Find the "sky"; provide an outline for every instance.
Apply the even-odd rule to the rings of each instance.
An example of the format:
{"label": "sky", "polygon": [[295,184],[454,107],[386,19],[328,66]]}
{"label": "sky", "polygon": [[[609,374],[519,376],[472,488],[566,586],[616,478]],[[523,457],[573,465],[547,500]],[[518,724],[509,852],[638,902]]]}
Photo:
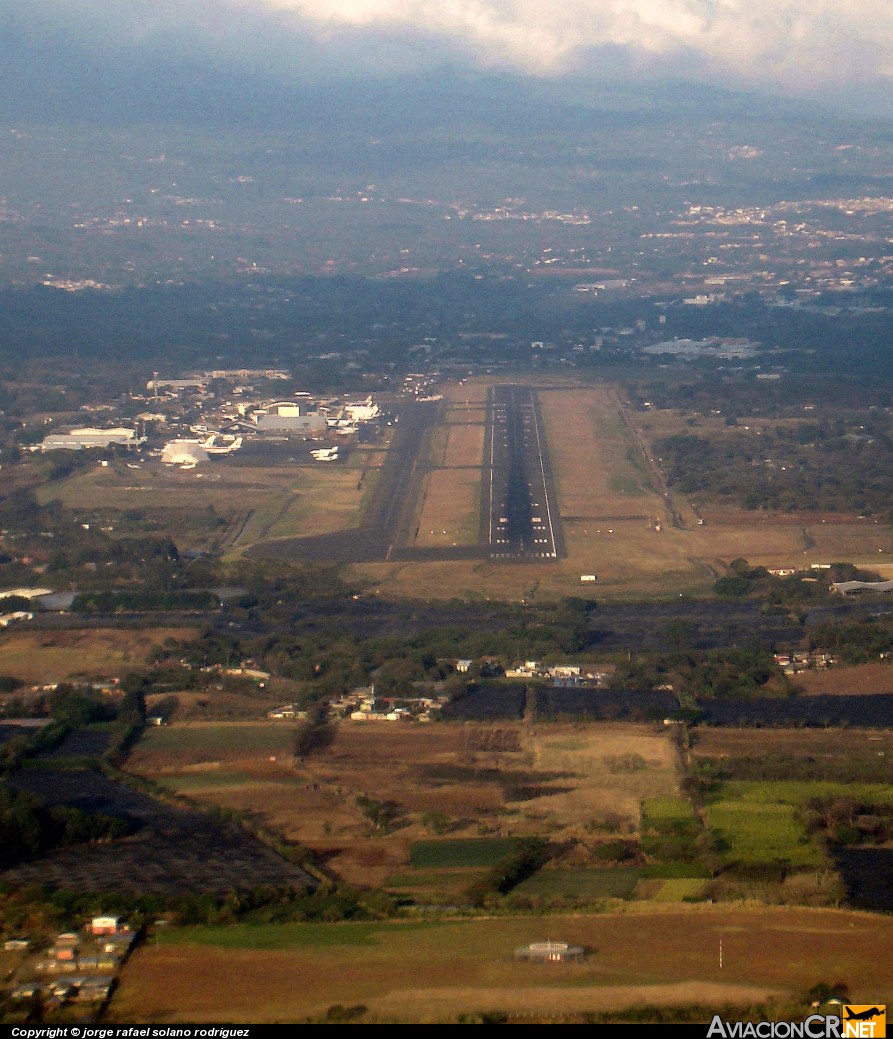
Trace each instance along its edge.
{"label": "sky", "polygon": [[231,76],[283,77],[301,82],[405,75],[445,67],[520,75],[542,80],[611,78],[646,83],[667,78],[847,104],[868,113],[893,114],[893,3],[889,0],[0,0],[0,63],[18,61],[39,91],[39,68],[76,75],[84,70],[109,74],[135,60],[145,68],[182,64],[205,65]]}

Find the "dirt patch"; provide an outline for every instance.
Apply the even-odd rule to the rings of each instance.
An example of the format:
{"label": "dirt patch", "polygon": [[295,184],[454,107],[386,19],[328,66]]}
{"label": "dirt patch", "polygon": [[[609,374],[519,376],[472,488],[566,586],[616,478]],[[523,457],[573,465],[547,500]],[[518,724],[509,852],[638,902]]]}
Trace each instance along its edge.
{"label": "dirt patch", "polygon": [[866,746],[879,750],[893,750],[893,733],[874,730],[844,729],[795,729],[709,728],[697,728],[693,752],[694,756],[712,758],[781,755],[809,757],[848,758],[865,753]]}
{"label": "dirt patch", "polygon": [[879,663],[871,663],[855,666],[839,666],[826,670],[805,672],[795,676],[794,681],[806,695],[867,695],[887,693],[893,693],[893,667]]}

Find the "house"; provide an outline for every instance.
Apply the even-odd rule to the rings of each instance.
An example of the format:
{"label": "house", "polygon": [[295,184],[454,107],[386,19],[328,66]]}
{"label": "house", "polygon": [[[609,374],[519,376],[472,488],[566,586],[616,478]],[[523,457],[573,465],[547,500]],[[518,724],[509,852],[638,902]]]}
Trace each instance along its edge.
{"label": "house", "polygon": [[83,981],[78,990],[77,997],[78,1002],[102,1002],[108,999],[115,981],[114,976],[100,975]]}
{"label": "house", "polygon": [[120,917],[114,916],[98,916],[91,919],[90,932],[94,935],[112,935],[118,933],[122,928]]}
{"label": "house", "polygon": [[456,664],[456,671],[460,673],[467,673],[470,669],[473,662],[469,659],[459,659]]}
{"label": "house", "polygon": [[50,954],[57,960],[71,960],[75,958],[78,948],[81,943],[80,937],[76,934],[72,932],[65,932],[58,935]]}
{"label": "house", "polygon": [[107,936],[101,947],[103,953],[115,953],[122,956],[129,950],[134,943],[137,936],[135,931],[125,929],[112,936]]}
{"label": "house", "polygon": [[30,981],[17,985],[10,994],[11,1001],[19,1001],[30,1000],[40,995],[42,990],[40,984],[32,981]]}
{"label": "house", "polygon": [[557,679],[566,679],[579,678],[581,675],[581,667],[577,665],[556,665],[548,669],[548,676]]}
{"label": "house", "polygon": [[306,717],[307,712],[299,708],[297,704],[287,704],[268,712],[267,717],[273,719],[286,720],[301,719]]}

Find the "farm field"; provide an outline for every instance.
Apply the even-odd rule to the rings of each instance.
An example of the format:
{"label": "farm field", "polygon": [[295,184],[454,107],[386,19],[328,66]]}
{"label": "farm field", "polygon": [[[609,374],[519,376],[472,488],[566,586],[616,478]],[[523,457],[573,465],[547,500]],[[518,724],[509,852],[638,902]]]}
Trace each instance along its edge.
{"label": "farm field", "polygon": [[13,676],[31,684],[50,684],[71,679],[110,678],[141,666],[152,656],[153,648],[161,646],[168,638],[185,643],[197,637],[197,631],[188,627],[121,629],[88,628],[52,631],[6,632],[0,635],[0,674]]}
{"label": "farm field", "polygon": [[793,868],[826,865],[827,861],[799,822],[796,805],[773,800],[769,790],[763,790],[764,798],[750,799],[745,795],[735,799],[723,793],[718,800],[708,806],[706,816],[708,826],[721,843],[723,855],[729,860],[738,863],[786,862]]}
{"label": "farm field", "polygon": [[699,729],[692,754],[697,776],[712,777],[704,794],[706,804],[704,819],[712,834],[714,848],[725,865],[712,885],[713,898],[745,897],[810,904],[836,904],[842,901],[864,908],[887,909],[891,904],[889,877],[889,849],[867,835],[836,838],[833,824],[823,830],[828,814],[853,804],[855,812],[886,817],[893,803],[893,761],[887,756],[893,749],[893,734],[874,730],[843,730]]}
{"label": "farm field", "polygon": [[[763,1001],[796,999],[821,978],[847,982],[854,1002],[893,1001],[893,919],[854,912],[808,909],[669,905],[644,911],[594,916],[505,918],[444,922],[189,928],[170,932],[139,948],[125,966],[119,988],[105,1018],[108,1022],[247,1021],[292,1021],[323,1017],[333,1005],[363,1006],[362,1021],[454,1021],[459,1014],[499,1010],[519,1017],[561,1016],[647,1004],[745,1005]],[[515,962],[513,950],[548,935],[592,950],[582,963],[554,966]],[[716,952],[723,939],[723,969]]]}
{"label": "farm field", "polygon": [[700,727],[696,730],[692,754],[696,760],[712,759],[720,763],[727,758],[782,758],[786,760],[808,759],[814,763],[816,769],[827,769],[829,775],[839,775],[843,765],[860,757],[870,756],[878,764],[878,754],[883,750],[884,756],[893,755],[893,732],[852,729],[784,729],[722,728]]}
{"label": "farm field", "polygon": [[270,755],[290,755],[293,727],[286,723],[262,721],[240,722],[195,722],[147,729],[129,760],[131,770],[141,772],[148,770],[159,771],[205,765],[219,766],[224,764],[263,757],[268,761]]}
{"label": "farm field", "polygon": [[705,721],[711,725],[752,725],[758,727],[795,727],[806,726],[828,728],[859,727],[869,729],[893,729],[893,694],[879,692],[872,695],[826,695],[798,696],[787,698],[730,698],[709,700],[702,703]]}
{"label": "farm field", "polygon": [[[605,723],[598,726],[542,725],[532,729],[520,722],[445,724],[423,727],[341,722],[332,745],[293,766],[289,750],[292,726],[265,723],[171,726],[148,731],[130,757],[127,768],[204,803],[251,812],[272,829],[311,847],[335,874],[351,882],[381,886],[394,876],[398,887],[413,886],[413,872],[443,872],[444,890],[455,890],[454,869],[492,866],[492,857],[480,858],[481,841],[538,835],[556,843],[571,842],[576,858],[586,861],[593,847],[620,826],[628,833],[636,832],[643,797],[677,796],[680,776],[676,749],[665,730],[646,725]],[[388,806],[394,825],[376,829],[363,809],[363,798]]]}
{"label": "farm field", "polygon": [[807,695],[857,695],[888,694],[893,693],[893,668],[884,663],[869,663],[852,666],[838,666],[820,671],[810,671],[797,675],[795,679],[796,685]]}

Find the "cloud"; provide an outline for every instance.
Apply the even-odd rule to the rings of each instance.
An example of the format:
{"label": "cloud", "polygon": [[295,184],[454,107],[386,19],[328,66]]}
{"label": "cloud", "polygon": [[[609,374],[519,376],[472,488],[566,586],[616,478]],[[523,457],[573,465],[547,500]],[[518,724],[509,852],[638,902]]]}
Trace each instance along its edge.
{"label": "cloud", "polygon": [[606,46],[625,48],[639,62],[676,61],[689,54],[717,74],[792,86],[863,77],[869,72],[888,76],[893,70],[893,7],[888,0],[859,0],[858,4],[829,0],[323,0],[265,0],[264,8],[296,17],[303,25],[318,30],[409,30],[444,40],[488,66],[501,66],[545,76],[578,70],[590,51]]}
{"label": "cloud", "polygon": [[63,32],[89,42],[97,56],[136,49],[145,54],[217,60],[235,68],[307,78],[399,72],[451,62],[546,77],[565,74],[598,76],[603,56],[640,74],[666,71],[696,78],[809,95],[884,81],[893,74],[893,4],[888,0],[611,0],[37,0],[23,11],[19,0],[0,0],[0,20],[25,25],[32,40]]}

